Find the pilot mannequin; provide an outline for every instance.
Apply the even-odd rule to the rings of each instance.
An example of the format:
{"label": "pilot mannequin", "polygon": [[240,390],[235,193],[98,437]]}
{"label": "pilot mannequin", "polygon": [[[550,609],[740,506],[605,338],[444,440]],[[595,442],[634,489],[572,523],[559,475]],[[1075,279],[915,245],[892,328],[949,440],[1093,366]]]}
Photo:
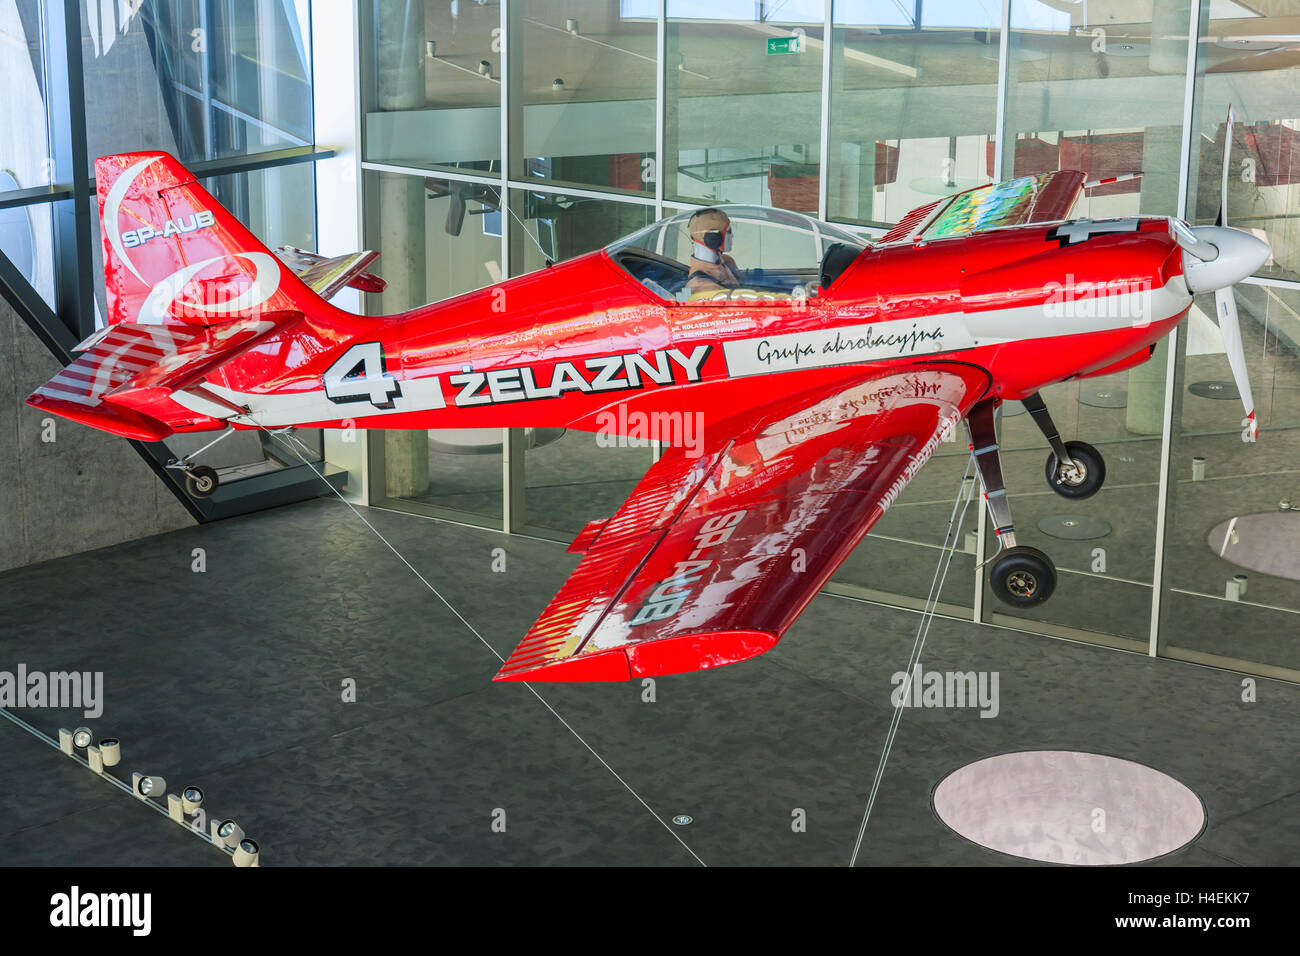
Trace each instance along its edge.
{"label": "pilot mannequin", "polygon": [[734,259],[726,253],[732,248],[732,232],[729,217],[719,209],[709,208],[698,211],[690,218],[688,228],[692,243],[692,254],[689,261],[689,277],[686,287],[692,293],[734,289],[743,283],[743,272],[737,266]]}

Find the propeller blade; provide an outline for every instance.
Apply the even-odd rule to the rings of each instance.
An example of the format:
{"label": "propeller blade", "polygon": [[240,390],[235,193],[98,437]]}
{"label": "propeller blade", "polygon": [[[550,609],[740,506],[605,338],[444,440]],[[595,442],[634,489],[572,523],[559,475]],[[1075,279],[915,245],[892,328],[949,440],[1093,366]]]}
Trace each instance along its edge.
{"label": "propeller blade", "polygon": [[1258,433],[1258,424],[1256,420],[1254,403],[1248,375],[1234,293],[1230,286],[1215,290],[1216,314],[1230,365],[1246,414],[1246,420],[1243,424],[1249,427],[1252,440]]}
{"label": "propeller blade", "polygon": [[1232,137],[1234,121],[1234,107],[1230,104],[1228,109],[1225,136],[1224,152],[1221,183],[1220,205],[1215,224],[1224,227],[1227,223],[1226,208],[1227,204],[1228,182],[1230,171]]}

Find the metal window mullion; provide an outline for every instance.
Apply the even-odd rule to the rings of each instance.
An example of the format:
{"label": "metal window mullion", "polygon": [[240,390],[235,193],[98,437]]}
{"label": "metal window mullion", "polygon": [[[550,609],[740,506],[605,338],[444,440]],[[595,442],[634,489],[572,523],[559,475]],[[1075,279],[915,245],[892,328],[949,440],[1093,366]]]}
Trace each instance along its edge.
{"label": "metal window mullion", "polygon": [[823,60],[822,71],[820,113],[821,121],[819,149],[818,206],[817,217],[822,220],[828,219],[828,208],[830,133],[830,113],[833,12],[833,0],[826,0],[824,10],[822,53]]}
{"label": "metal window mullion", "polygon": [[[53,206],[56,298],[59,320],[81,341],[93,330],[95,313],[93,277],[91,208],[87,199],[91,194],[90,158],[88,150],[79,0],[52,0],[45,6],[47,18],[46,47],[50,84],[47,90],[47,128],[57,179],[71,185],[71,200]],[[50,113],[58,116],[57,122],[49,123]]]}
{"label": "metal window mullion", "polygon": [[1200,0],[1191,0],[1183,117],[1183,125],[1180,149],[1180,164],[1177,203],[1175,215],[1186,219],[1188,214],[1187,203],[1190,190],[1190,171],[1193,136],[1193,114],[1195,90],[1195,77],[1201,3]]}
{"label": "metal window mullion", "polygon": [[1003,177],[1003,166],[1005,151],[1007,112],[1007,104],[1009,93],[1009,59],[1011,19],[1011,0],[1002,0],[1001,20],[1000,29],[999,65],[994,137],[994,181],[1000,181]]}
{"label": "metal window mullion", "polygon": [[[1174,394],[1179,336],[1176,326],[1169,335],[1168,343],[1155,535],[1148,649],[1148,657],[1159,657],[1159,639],[1163,602],[1163,575],[1167,531],[1174,420]],[[1183,127],[1180,148],[1179,184],[1176,214],[1186,219],[1190,187],[1191,152],[1193,141],[1193,117],[1196,63],[1201,7],[1201,0],[1193,0],[1190,5]]]}
{"label": "metal window mullion", "polygon": [[[666,51],[667,43],[666,12],[667,0],[658,0],[656,12],[656,69],[655,114],[654,208],[656,221],[664,217],[664,197],[665,193],[663,172],[666,167],[664,155],[666,143],[665,132],[666,110]],[[651,462],[657,462],[662,455],[663,445],[657,440],[651,440]]]}
{"label": "metal window mullion", "polygon": [[663,207],[665,190],[663,181],[665,138],[666,96],[666,10],[667,0],[657,0],[656,45],[657,51],[655,127],[655,184],[654,199],[656,220],[664,217]]}

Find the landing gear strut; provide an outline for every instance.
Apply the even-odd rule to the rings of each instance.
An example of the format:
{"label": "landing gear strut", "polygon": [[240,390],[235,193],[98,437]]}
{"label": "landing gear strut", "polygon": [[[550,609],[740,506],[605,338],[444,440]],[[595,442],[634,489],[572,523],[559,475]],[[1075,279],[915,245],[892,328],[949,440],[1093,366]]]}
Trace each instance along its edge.
{"label": "landing gear strut", "polygon": [[990,584],[996,596],[1005,603],[1018,607],[1031,607],[1046,601],[1051,595],[1056,585],[1056,570],[1050,558],[1039,550],[1026,546],[1017,546],[1010,507],[1001,470],[999,450],[994,422],[994,411],[999,399],[989,398],[978,403],[967,416],[966,423],[971,444],[971,453],[977,467],[989,511],[1000,548],[990,567]]}
{"label": "landing gear strut", "polygon": [[1089,444],[1079,441],[1063,442],[1040,395],[1036,393],[1021,400],[1052,449],[1046,464],[1046,478],[1049,486],[1055,493],[1069,499],[1080,500],[1091,497],[1102,487],[1106,474],[1104,460],[1099,452]]}
{"label": "landing gear strut", "polygon": [[228,428],[209,444],[182,458],[169,461],[165,467],[184,472],[187,492],[194,498],[208,498],[217,490],[220,480],[218,472],[210,466],[191,464],[194,458],[234,433],[235,429]]}

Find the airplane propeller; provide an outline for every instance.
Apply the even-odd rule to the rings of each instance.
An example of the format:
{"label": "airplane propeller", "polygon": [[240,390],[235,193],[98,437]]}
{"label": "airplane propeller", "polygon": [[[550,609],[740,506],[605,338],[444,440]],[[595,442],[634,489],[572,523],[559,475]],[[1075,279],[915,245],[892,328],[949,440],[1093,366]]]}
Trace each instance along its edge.
{"label": "airplane propeller", "polygon": [[1171,220],[1175,239],[1183,249],[1184,279],[1192,293],[1214,292],[1217,319],[1234,379],[1246,413],[1245,425],[1254,439],[1258,432],[1254,402],[1249,380],[1233,286],[1256,271],[1272,256],[1269,244],[1255,235],[1227,226],[1227,193],[1234,112],[1231,106],[1228,111],[1219,212],[1214,226],[1192,227],[1177,219]]}

